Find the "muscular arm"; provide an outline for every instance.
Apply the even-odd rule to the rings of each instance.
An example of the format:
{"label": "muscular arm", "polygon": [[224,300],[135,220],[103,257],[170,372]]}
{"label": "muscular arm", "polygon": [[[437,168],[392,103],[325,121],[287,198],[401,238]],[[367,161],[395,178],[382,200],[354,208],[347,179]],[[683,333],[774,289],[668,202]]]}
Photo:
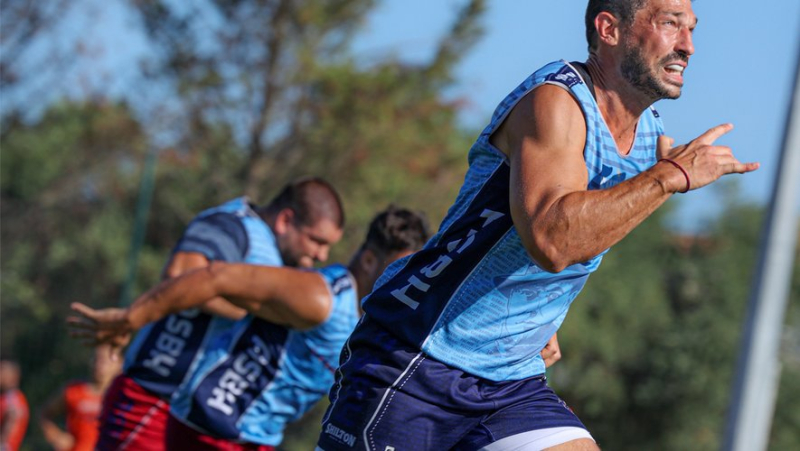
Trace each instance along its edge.
{"label": "muscular arm", "polygon": [[72,307],[81,316],[68,319],[73,329],[73,335],[86,338],[95,343],[113,342],[116,337],[138,329],[171,313],[194,307],[215,296],[223,296],[234,304],[268,321],[299,329],[311,328],[325,321],[330,313],[332,304],[331,294],[322,276],[317,273],[287,268],[213,262],[210,266],[192,271],[176,278],[168,279],[135,300],[127,310],[111,309],[95,310],[76,302]]}
{"label": "muscular arm", "polygon": [[[561,87],[545,85],[536,89],[521,100],[492,139],[493,143],[509,157],[511,168],[510,194],[512,217],[523,244],[533,259],[547,271],[558,272],[572,264],[587,261],[621,240],[673,194],[685,188],[685,179],[678,169],[667,163],[659,163],[644,172],[609,189],[587,191],[588,175],[583,155],[586,137],[586,128],[583,115],[575,99]],[[729,148],[711,145],[716,138],[730,130],[730,125],[715,127],[687,145],[672,148],[670,138],[660,137],[658,145],[659,157],[665,156],[680,162],[690,174],[693,189],[712,182],[725,173],[754,171],[758,165],[740,163],[734,159]]]}
{"label": "muscular arm", "polygon": [[[208,266],[210,262],[203,254],[196,252],[176,252],[164,272],[164,278],[173,278],[195,269]],[[221,297],[215,297],[205,301],[199,306],[204,312],[215,315],[235,320],[240,319],[246,315],[246,310],[236,306]]]}

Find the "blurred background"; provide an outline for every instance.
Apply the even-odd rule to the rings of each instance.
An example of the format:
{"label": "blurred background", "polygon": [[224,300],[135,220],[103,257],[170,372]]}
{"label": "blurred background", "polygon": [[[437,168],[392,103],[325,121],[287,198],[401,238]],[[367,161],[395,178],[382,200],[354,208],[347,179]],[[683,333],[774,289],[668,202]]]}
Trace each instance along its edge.
{"label": "blurred background", "polygon": [[[78,300],[94,306],[120,306],[158,281],[162,265],[189,220],[200,210],[243,194],[263,204],[287,181],[299,175],[319,175],[331,181],[343,195],[348,216],[345,236],[330,260],[343,262],[361,240],[371,215],[391,202],[425,211],[435,227],[454,199],[467,167],[466,153],[497,103],[533,70],[554,59],[585,60],[584,2],[445,0],[194,0],[3,0],[0,18],[0,237],[0,353],[22,365],[22,389],[31,404],[32,418],[24,447],[46,450],[35,416],[44,399],[69,380],[85,376],[89,352],[67,338],[64,323],[70,301]],[[720,448],[763,220],[781,147],[800,38],[800,1],[782,0],[757,4],[734,0],[723,3],[698,0],[693,6],[700,20],[682,99],[657,104],[669,134],[684,143],[720,122],[734,122],[736,129],[720,140],[745,161],[760,161],[763,167],[752,175],[731,177],[703,190],[675,197],[613,250],[577,300],[559,334],[564,359],[547,372],[553,386],[583,420],[605,450],[704,450]],[[800,440],[800,267],[796,258],[781,352],[783,370],[770,444],[772,450],[797,449]],[[312,450],[323,404],[289,431],[282,450]]]}

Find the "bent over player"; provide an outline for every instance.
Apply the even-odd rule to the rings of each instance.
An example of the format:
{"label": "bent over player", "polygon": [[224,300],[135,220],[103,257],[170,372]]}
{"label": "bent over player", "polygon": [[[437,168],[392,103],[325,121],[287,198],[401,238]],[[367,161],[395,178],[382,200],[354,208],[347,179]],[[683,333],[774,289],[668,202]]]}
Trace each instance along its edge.
{"label": "bent over player", "polygon": [[365,314],[345,346],[318,443],[319,450],[339,450],[598,450],[588,430],[547,385],[539,351],[563,322],[570,305],[609,249],[676,193],[700,188],[727,174],[754,171],[759,165],[739,162],[728,148],[713,143],[732,128],[729,124],[714,127],[686,145],[675,146],[663,133],[661,119],[651,106],[656,100],[679,97],[693,48],[692,34],[697,22],[690,0],[589,0],[586,16],[589,56],[586,63],[553,62],[534,72],[503,100],[470,151],[466,180],[437,233],[420,252],[389,267],[363,304]]}
{"label": "bent over player", "polygon": [[210,266],[164,282],[138,299],[127,310],[111,309],[96,311],[79,304],[72,307],[84,317],[71,320],[77,332],[102,341],[126,334],[166,315],[196,306],[212,297],[221,296],[252,313],[210,343],[196,370],[173,398],[167,434],[167,449],[227,449],[270,449],[280,443],[286,424],[297,419],[325,395],[333,382],[333,374],[343,344],[360,316],[359,299],[371,290],[375,281],[388,264],[421,248],[428,236],[423,218],[410,210],[391,207],[376,216],[370,225],[366,238],[347,266],[336,264],[312,272],[241,264],[214,263]]}
{"label": "bent over player", "polygon": [[[338,194],[331,185],[319,178],[301,178],[290,183],[265,207],[252,206],[246,198],[238,198],[199,214],[189,225],[175,248],[165,271],[165,277],[174,277],[188,271],[217,261],[250,263],[258,265],[311,267],[315,261],[327,260],[329,246],[341,239],[344,214]],[[185,379],[211,337],[228,329],[247,312],[219,298],[206,300],[198,309],[184,310],[150,325],[141,331],[127,350],[123,374],[114,380],[105,398],[97,450],[163,451],[170,396]]]}

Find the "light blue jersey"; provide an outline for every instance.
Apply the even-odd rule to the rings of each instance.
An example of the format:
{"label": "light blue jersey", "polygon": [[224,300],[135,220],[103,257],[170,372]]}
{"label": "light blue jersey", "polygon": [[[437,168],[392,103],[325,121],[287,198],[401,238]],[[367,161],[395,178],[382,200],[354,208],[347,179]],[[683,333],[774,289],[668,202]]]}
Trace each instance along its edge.
{"label": "light blue jersey", "polygon": [[171,402],[171,415],[200,432],[220,438],[250,443],[276,446],[282,441],[283,431],[288,423],[299,418],[326,394],[332,385],[342,346],[358,321],[357,292],[354,280],[345,267],[340,265],[332,265],[318,270],[328,284],[333,300],[332,312],[326,322],[308,331],[299,331],[276,325],[250,315],[236,323],[235,327],[214,339],[187,383],[181,386]]}
{"label": "light blue jersey", "polygon": [[[193,364],[202,353],[205,342],[213,335],[231,327],[235,321],[203,313],[198,309],[190,309],[167,317],[144,328],[140,331],[126,353],[124,372],[145,388],[166,398],[172,395],[191,370]],[[237,198],[219,206],[202,212],[190,223],[181,239],[173,250],[173,255],[178,252],[200,252],[210,261],[240,262],[272,266],[282,266],[282,261],[273,232],[251,207],[246,198]]]}
{"label": "light blue jersey", "polygon": [[657,139],[664,131],[656,110],[648,109],[640,117],[633,146],[628,155],[620,154],[589,89],[575,69],[564,61],[549,64],[533,74],[504,99],[469,152],[469,167],[462,189],[436,234],[421,251],[391,265],[377,283],[376,288],[363,302],[367,318],[376,322],[402,340],[438,360],[472,374],[495,381],[519,380],[544,373],[546,367],[539,353],[562,323],[572,302],[584,285],[590,273],[598,267],[605,252],[585,262],[572,265],[558,273],[547,273],[529,257],[512,222],[509,195],[510,166],[507,157],[490,143],[490,138],[520,99],[539,85],[550,84],[565,88],[579,102],[586,120],[587,133],[584,157],[589,176],[587,189],[593,190],[609,188],[655,165]]}

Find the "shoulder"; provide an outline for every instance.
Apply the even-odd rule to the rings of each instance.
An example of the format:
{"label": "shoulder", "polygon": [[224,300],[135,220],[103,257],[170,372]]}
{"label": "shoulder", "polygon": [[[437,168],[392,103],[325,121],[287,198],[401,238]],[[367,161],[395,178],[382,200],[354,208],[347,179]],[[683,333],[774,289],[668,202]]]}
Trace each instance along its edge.
{"label": "shoulder", "polygon": [[233,212],[228,212],[222,211],[202,216],[195,219],[191,222],[187,228],[186,233],[192,233],[204,229],[211,229],[220,232],[234,233],[244,232],[244,227],[241,216]]}
{"label": "shoulder", "polygon": [[218,212],[195,219],[190,223],[173,252],[197,252],[201,253],[211,260],[239,261],[247,251],[249,245],[247,231],[239,215],[227,212]]}
{"label": "shoulder", "polygon": [[355,290],[355,286],[352,278],[347,268],[339,264],[335,264],[316,270],[323,278],[334,296],[338,296],[346,291]]}
{"label": "shoulder", "polygon": [[[532,138],[538,141],[565,144],[573,142],[585,142],[586,124],[584,115],[578,101],[568,89],[560,85],[550,84],[545,83],[525,95],[514,108],[509,116],[507,127],[508,138],[514,142],[525,139]],[[511,145],[512,149],[519,146]]]}
{"label": "shoulder", "polygon": [[27,409],[27,400],[24,394],[18,389],[12,389],[14,390],[9,390],[2,394],[2,399],[4,408],[9,409]]}

